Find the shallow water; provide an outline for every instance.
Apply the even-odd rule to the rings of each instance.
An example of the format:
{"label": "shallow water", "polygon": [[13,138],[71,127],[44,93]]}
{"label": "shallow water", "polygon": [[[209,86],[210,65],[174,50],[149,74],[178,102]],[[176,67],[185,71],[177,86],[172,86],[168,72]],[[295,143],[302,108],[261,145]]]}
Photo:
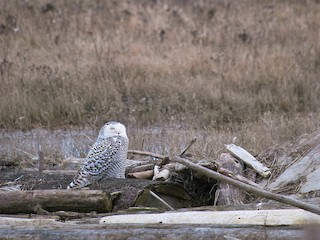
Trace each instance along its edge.
{"label": "shallow water", "polygon": [[[65,159],[72,156],[75,157],[85,157],[90,147],[94,142],[98,134],[98,130],[89,129],[69,130],[56,130],[34,129],[29,131],[16,131],[0,130],[0,157],[14,158],[22,156],[37,160],[38,152],[40,148],[43,151],[45,155],[54,158]],[[130,140],[131,146],[138,147],[139,150],[147,149],[147,150],[161,153],[169,151],[170,146],[166,146],[163,139],[166,138],[167,133],[163,131],[158,127],[152,127],[154,128],[140,129],[130,129],[128,133]]]}
{"label": "shallow water", "polygon": [[26,155],[32,158],[36,158],[40,147],[46,154],[58,156],[62,158],[66,158],[71,156],[78,157],[84,157],[94,141],[96,137],[96,131],[87,129],[83,130],[56,130],[52,131],[41,129],[34,129],[30,131],[6,131],[4,130],[0,131],[0,152],[2,156],[5,155],[10,157],[22,155]]}
{"label": "shallow water", "polygon": [[[95,142],[99,129],[81,128],[83,129],[68,129],[48,130],[39,128],[28,131],[18,131],[0,130],[0,159],[15,159],[19,161],[29,162],[32,167],[37,159],[39,148],[41,148],[46,159],[53,165],[59,164],[64,159],[71,157],[85,157],[91,146]],[[202,157],[208,159],[216,156],[224,147],[224,143],[230,143],[230,139],[234,138],[234,134],[227,132],[218,132],[192,129],[185,126],[175,125],[171,126],[165,125],[150,126],[152,127],[138,128],[131,126],[127,126],[127,132],[129,139],[129,149],[133,149],[153,152],[164,155],[171,154],[179,154],[190,142],[194,137],[198,138],[196,143],[188,152],[198,157]]]}

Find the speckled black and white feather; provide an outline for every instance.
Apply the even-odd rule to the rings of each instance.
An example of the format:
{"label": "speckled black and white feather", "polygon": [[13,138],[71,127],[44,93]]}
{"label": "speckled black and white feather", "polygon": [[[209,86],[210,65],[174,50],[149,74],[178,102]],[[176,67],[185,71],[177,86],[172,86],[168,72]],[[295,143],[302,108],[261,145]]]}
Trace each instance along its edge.
{"label": "speckled black and white feather", "polygon": [[70,184],[68,189],[73,188],[81,188],[86,186],[90,184],[103,178],[125,178],[125,162],[127,154],[128,146],[128,139],[126,135],[125,128],[122,124],[115,122],[107,122],[100,131],[99,135],[97,140],[91,148],[88,154],[86,159],[86,163],[79,169],[78,173]]}

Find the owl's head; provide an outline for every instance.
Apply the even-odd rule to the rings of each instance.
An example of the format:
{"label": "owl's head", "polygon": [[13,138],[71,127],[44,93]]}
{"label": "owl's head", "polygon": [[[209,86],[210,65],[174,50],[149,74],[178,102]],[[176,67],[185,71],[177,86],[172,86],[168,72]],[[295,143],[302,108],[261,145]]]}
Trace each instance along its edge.
{"label": "owl's head", "polygon": [[107,122],[101,129],[99,133],[98,139],[102,139],[111,137],[120,136],[125,137],[123,138],[128,138],[126,133],[126,129],[124,125],[118,122],[110,121],[112,122]]}

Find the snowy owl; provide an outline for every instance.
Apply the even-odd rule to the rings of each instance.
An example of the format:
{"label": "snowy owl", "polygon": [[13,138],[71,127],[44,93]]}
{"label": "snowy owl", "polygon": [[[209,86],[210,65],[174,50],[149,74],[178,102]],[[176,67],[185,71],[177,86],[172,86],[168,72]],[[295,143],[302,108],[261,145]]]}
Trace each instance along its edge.
{"label": "snowy owl", "polygon": [[69,184],[68,189],[75,188],[80,188],[84,187],[105,177],[110,178],[125,178],[125,162],[127,154],[128,146],[128,138],[126,133],[126,129],[124,125],[118,122],[107,122],[101,129],[99,133],[98,137],[96,141],[91,148],[86,158],[86,162],[84,164],[79,170],[73,181]]}

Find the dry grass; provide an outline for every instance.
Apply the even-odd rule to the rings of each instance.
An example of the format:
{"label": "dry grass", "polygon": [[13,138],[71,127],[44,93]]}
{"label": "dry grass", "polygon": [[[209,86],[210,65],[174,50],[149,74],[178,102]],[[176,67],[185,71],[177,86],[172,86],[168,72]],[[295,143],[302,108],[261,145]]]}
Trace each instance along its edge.
{"label": "dry grass", "polygon": [[[173,143],[184,142],[191,135],[203,135],[202,149],[194,150],[208,154],[218,151],[222,145],[237,135],[242,144],[257,152],[274,143],[294,137],[303,132],[312,131],[319,126],[320,104],[320,4],[317,0],[295,1],[261,1],[247,0],[234,2],[214,0],[196,1],[181,0],[169,1],[61,1],[35,1],[1,0],[0,5],[0,128],[18,129],[67,127],[71,125],[97,127],[107,120],[117,119],[130,126],[178,126],[166,135]],[[141,146],[144,137],[138,138],[136,133],[133,145]],[[167,145],[177,148],[179,144]],[[191,129],[184,133],[185,128]]]}

